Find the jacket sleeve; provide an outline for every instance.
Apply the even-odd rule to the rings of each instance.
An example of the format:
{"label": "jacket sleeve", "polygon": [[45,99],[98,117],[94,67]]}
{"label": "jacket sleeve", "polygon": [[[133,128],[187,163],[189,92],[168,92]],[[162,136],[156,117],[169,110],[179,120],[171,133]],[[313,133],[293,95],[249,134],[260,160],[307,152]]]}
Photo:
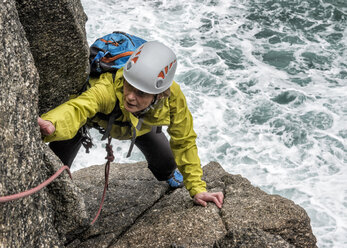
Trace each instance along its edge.
{"label": "jacket sleeve", "polygon": [[197,136],[193,129],[193,121],[192,116],[187,106],[185,97],[177,84],[175,82],[171,89],[171,95],[169,100],[170,108],[170,125],[168,129],[168,132],[171,138],[170,141],[170,145],[174,155],[178,168],[183,175],[185,187],[186,187],[192,197],[196,194],[202,192],[206,192],[206,183],[201,179],[203,174],[195,140]]}
{"label": "jacket sleeve", "polygon": [[44,142],[49,142],[61,140],[67,140],[73,138],[81,127],[86,123],[87,119],[93,117],[96,113],[101,112],[107,114],[111,112],[115,103],[115,92],[112,82],[106,74],[102,74],[94,86],[93,86],[79,96],[64,103],[41,116],[42,119],[50,121],[55,127],[55,132],[51,135],[44,138]]}

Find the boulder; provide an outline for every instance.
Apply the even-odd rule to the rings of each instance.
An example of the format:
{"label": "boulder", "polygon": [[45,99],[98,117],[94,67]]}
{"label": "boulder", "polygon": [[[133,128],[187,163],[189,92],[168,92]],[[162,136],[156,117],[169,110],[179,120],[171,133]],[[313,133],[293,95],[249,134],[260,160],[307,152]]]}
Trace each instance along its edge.
{"label": "boulder", "polygon": [[[39,74],[32,53],[34,45],[29,43],[24,29],[18,14],[15,0],[4,0],[0,5],[0,114],[0,196],[12,195],[33,188],[51,176],[62,164],[43,142],[37,125],[39,92]],[[0,203],[0,247],[63,247],[66,238],[64,234],[78,232],[85,223],[86,215],[83,199],[79,190],[64,173],[53,183],[39,192],[25,198],[5,203]],[[49,11],[42,9],[38,16],[50,15]],[[30,1],[31,5],[40,4],[40,1]],[[65,19],[66,26],[73,20]],[[44,20],[34,18],[37,22],[42,23]],[[53,19],[60,16],[49,16]],[[59,1],[53,1],[56,6]],[[70,66],[74,66],[76,62]]]}
{"label": "boulder", "polygon": [[[239,175],[232,175],[228,173],[216,162],[212,162],[204,167],[204,179],[207,183],[210,191],[222,191],[225,195],[225,201],[222,209],[218,209],[214,204],[210,203],[205,208],[194,204],[185,188],[170,190],[165,182],[158,182],[147,168],[145,161],[134,164],[111,164],[109,187],[105,203],[101,214],[96,224],[66,245],[70,248],[81,247],[204,247],[316,247],[316,240],[312,232],[309,218],[304,209],[289,200],[277,195],[270,195],[256,187],[252,186],[248,180]],[[73,175],[75,184],[82,190],[90,219],[94,217],[103,191],[104,173],[102,166],[93,166],[75,172]]]}
{"label": "boulder", "polygon": [[17,0],[16,3],[20,21],[24,28],[37,69],[40,77],[39,90],[39,113],[40,115],[68,100],[70,94],[76,93],[81,89],[87,78],[89,73],[89,63],[88,59],[89,53],[89,49],[86,37],[85,25],[87,17],[83,10],[80,0],[39,0],[35,1],[27,0]]}

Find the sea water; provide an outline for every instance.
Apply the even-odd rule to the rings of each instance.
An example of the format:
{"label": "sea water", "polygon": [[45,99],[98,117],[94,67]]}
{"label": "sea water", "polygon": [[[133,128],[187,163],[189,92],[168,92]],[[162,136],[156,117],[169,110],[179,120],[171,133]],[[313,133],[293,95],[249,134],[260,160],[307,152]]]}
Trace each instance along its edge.
{"label": "sea water", "polygon": [[[270,194],[277,194],[290,199],[304,208],[310,217],[313,231],[318,241],[318,247],[347,247],[347,53],[346,49],[347,35],[347,0],[288,0],[284,1],[266,0],[177,0],[173,1],[157,0],[148,1],[140,0],[81,0],[88,19],[86,27],[89,45],[99,37],[114,31],[125,31],[148,40],[159,40],[174,50],[178,58],[178,67],[175,79],[181,86],[194,119],[194,129],[198,135],[197,144],[203,166],[210,161],[218,161],[228,173],[240,174]],[[92,165],[105,163],[105,143],[100,141],[100,136],[96,131],[92,133],[96,145],[88,155],[81,150],[73,165],[73,171]],[[140,151],[135,149],[131,157],[125,158],[130,142],[113,140],[116,162],[132,162],[145,160]]]}

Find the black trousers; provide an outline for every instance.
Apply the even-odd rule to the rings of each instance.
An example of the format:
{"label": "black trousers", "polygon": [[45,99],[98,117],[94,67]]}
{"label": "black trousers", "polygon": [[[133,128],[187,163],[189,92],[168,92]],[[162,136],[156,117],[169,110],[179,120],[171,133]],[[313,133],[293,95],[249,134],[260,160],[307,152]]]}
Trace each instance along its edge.
{"label": "black trousers", "polygon": [[[163,132],[156,132],[157,128],[153,127],[152,131],[142,136],[136,137],[135,145],[141,150],[145,157],[148,163],[148,167],[157,179],[157,180],[162,181],[169,179],[172,175],[177,167],[174,157],[169,144],[168,140]],[[52,150],[60,159],[64,164],[70,167],[78,152],[82,144],[82,134],[80,130],[75,137],[69,140],[61,141],[56,141],[49,143],[49,146]]]}

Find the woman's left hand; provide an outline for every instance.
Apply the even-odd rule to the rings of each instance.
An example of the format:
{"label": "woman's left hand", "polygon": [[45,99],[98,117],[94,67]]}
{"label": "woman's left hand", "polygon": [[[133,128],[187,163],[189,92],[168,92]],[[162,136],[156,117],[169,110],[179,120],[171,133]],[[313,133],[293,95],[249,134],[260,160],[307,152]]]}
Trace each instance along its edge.
{"label": "woman's left hand", "polygon": [[193,199],[195,203],[205,207],[207,206],[207,202],[214,202],[218,208],[222,208],[224,196],[222,192],[211,193],[209,192],[203,192],[196,194]]}
{"label": "woman's left hand", "polygon": [[46,136],[53,134],[55,132],[55,128],[53,124],[49,121],[41,119],[43,118],[38,117],[38,124],[40,128],[40,130],[43,135],[48,135]]}

